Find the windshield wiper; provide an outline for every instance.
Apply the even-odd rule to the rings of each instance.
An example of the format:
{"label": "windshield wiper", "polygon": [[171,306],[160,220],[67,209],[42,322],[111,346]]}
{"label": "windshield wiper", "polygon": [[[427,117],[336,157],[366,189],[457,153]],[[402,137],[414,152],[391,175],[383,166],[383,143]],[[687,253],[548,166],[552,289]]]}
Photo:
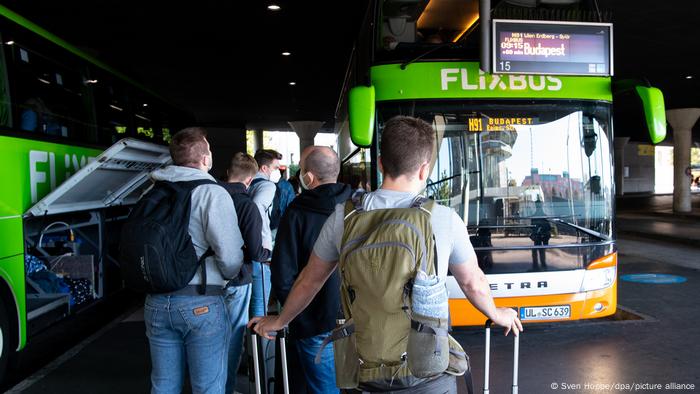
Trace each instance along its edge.
{"label": "windshield wiper", "polygon": [[559,218],[544,218],[551,222],[559,223],[567,225],[589,235],[594,236],[602,240],[607,241],[611,239],[599,232],[577,225],[573,223],[567,222]]}

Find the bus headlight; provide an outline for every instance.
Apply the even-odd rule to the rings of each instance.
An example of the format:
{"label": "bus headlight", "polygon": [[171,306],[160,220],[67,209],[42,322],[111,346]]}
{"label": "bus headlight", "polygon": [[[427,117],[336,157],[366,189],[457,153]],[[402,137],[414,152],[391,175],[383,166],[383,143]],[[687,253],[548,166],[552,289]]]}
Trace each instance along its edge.
{"label": "bus headlight", "polygon": [[616,267],[610,267],[588,270],[586,270],[583,282],[581,288],[582,292],[597,290],[606,288],[610,286],[614,283],[616,276]]}

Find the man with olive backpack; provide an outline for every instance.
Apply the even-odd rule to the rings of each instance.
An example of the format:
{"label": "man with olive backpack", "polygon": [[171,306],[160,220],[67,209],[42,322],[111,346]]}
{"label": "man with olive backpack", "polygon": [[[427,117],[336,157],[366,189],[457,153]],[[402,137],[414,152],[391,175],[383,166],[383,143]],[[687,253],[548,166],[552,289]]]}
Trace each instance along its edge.
{"label": "man with olive backpack", "polygon": [[420,196],[430,173],[430,165],[435,143],[435,132],[429,124],[417,118],[398,116],[387,121],[383,128],[378,164],[384,180],[380,190],[354,196],[353,201],[338,205],[323,227],[307,265],[296,281],[279,316],[253,319],[248,324],[265,337],[285,326],[304,309],[337,266],[341,274],[341,299],[346,321],[332,335],[335,357],[337,383],[340,388],[372,392],[457,393],[456,375],[465,374],[467,361],[460,346],[448,335],[445,280],[448,268],[471,303],[495,323],[518,335],[523,328],[514,310],[507,308],[496,308],[484,273],[480,270],[463,221],[455,212]]}

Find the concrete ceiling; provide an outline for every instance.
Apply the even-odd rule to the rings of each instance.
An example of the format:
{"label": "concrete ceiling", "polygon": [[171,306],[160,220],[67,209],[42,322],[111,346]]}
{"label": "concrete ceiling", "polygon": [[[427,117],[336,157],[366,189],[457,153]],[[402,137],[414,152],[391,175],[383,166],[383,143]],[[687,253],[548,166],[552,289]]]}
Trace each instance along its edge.
{"label": "concrete ceiling", "polygon": [[[202,0],[195,3],[126,1],[68,1],[24,0],[2,3],[65,39],[92,52],[173,101],[191,110],[202,124],[220,127],[288,128],[287,120],[323,120],[327,129],[332,128],[334,112],[353,42],[368,1],[279,0],[280,11],[269,11],[264,1],[236,1],[226,2]],[[644,78],[664,91],[668,108],[700,106],[700,34],[698,30],[700,3],[692,0],[667,2],[631,0],[598,0],[599,9],[611,11],[614,28],[616,77]],[[281,56],[282,51],[290,51],[292,56]]]}

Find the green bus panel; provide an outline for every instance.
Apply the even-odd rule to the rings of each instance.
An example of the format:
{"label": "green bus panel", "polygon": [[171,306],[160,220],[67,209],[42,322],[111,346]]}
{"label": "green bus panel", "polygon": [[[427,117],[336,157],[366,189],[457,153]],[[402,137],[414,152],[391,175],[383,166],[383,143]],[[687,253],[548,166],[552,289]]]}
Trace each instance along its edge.
{"label": "green bus panel", "polygon": [[22,215],[37,202],[102,152],[99,150],[5,136],[0,136],[0,177],[5,185],[0,192],[0,217]]}
{"label": "green bus panel", "polygon": [[612,101],[611,81],[610,77],[581,77],[530,75],[494,75],[481,72],[478,62],[418,62],[407,65],[404,70],[397,64],[375,66],[371,68],[371,80],[376,92],[376,101],[416,99],[464,98],[523,99],[579,99]]}
{"label": "green bus panel", "polygon": [[2,238],[2,242],[0,242],[0,258],[4,258],[24,254],[23,239],[22,216],[7,216],[5,217],[0,217],[0,235]]}
{"label": "green bus panel", "polygon": [[[25,276],[24,267],[24,255],[20,254],[12,257],[0,258],[0,277],[8,284],[16,302],[17,311],[20,321],[19,349],[23,349],[26,344],[26,326],[27,328],[26,315]],[[21,219],[13,221],[18,223],[8,226],[0,220],[0,231],[3,231],[2,235],[16,235],[21,241],[22,229]],[[9,230],[13,231],[13,233],[5,233]],[[16,324],[12,320],[9,324]]]}

